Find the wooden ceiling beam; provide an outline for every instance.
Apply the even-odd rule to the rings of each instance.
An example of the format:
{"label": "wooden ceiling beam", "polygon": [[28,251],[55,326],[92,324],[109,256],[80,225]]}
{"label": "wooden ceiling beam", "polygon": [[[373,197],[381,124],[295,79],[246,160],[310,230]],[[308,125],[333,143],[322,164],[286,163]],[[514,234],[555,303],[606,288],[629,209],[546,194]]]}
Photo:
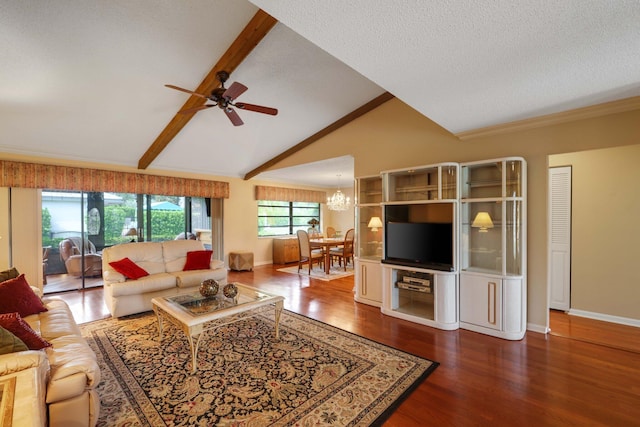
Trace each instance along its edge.
{"label": "wooden ceiling beam", "polygon": [[[214,89],[220,85],[216,75],[218,71],[226,71],[231,74],[260,42],[278,21],[262,10],[258,11],[207,75],[194,92],[207,95]],[[186,114],[177,113],[139,160],[137,169],[146,169],[157,157],[180,131],[191,119],[196,113]],[[178,111],[203,105],[207,100],[192,94]]]}
{"label": "wooden ceiling beam", "polygon": [[246,174],[243,180],[248,180],[265,171],[286,158],[303,149],[320,139],[324,137],[361,116],[371,111],[394,97],[391,93],[385,92],[357,109],[344,116],[335,122],[280,154],[264,163]]}

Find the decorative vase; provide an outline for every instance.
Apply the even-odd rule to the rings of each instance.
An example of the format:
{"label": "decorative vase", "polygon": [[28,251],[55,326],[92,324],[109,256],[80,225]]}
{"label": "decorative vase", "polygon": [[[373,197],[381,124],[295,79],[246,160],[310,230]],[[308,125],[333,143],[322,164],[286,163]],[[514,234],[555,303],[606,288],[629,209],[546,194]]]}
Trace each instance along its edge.
{"label": "decorative vase", "polygon": [[223,293],[225,297],[230,298],[234,298],[238,295],[238,290],[237,286],[233,283],[228,283],[230,284],[225,285],[223,289]]}
{"label": "decorative vase", "polygon": [[217,281],[213,279],[207,279],[202,282],[200,286],[199,291],[201,295],[207,298],[215,296],[218,292],[219,288],[219,285]]}

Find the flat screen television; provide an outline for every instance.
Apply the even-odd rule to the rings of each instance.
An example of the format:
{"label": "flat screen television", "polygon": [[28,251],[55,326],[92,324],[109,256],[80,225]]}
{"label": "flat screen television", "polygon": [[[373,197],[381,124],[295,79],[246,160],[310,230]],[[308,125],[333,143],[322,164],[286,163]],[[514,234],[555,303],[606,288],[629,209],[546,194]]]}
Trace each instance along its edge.
{"label": "flat screen television", "polygon": [[413,222],[400,222],[390,221],[385,224],[385,254],[383,262],[393,264],[445,271],[453,271],[453,223]]}

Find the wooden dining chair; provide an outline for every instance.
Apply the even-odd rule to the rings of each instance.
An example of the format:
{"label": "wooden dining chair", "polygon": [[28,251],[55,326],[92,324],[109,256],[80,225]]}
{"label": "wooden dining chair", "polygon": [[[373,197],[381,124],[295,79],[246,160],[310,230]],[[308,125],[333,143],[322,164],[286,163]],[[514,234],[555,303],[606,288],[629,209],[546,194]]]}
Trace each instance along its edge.
{"label": "wooden dining chair", "polygon": [[326,237],[328,238],[332,238],[336,237],[336,230],[334,227],[330,226],[328,226],[326,230]]}
{"label": "wooden dining chair", "polygon": [[298,273],[306,261],[309,266],[309,275],[311,272],[312,266],[314,262],[318,263],[321,267],[323,264],[324,255],[322,250],[312,250],[310,244],[309,240],[309,236],[307,232],[303,230],[298,230],[297,232],[299,251]]}
{"label": "wooden dining chair", "polygon": [[330,251],[330,255],[331,259],[337,258],[341,267],[344,260],[344,268],[345,270],[350,259],[353,264],[354,260],[354,243],[355,231],[353,228],[346,231],[344,244],[341,246],[343,247],[333,248]]}

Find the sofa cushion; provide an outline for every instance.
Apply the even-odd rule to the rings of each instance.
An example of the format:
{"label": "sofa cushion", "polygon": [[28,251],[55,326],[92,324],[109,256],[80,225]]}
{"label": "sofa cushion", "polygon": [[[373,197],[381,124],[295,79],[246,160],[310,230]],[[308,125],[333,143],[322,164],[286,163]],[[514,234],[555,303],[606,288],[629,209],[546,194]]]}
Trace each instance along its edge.
{"label": "sofa cushion", "polygon": [[162,243],[158,242],[140,242],[136,243],[129,243],[121,244],[110,247],[104,249],[102,254],[103,260],[103,270],[116,272],[108,263],[120,260],[126,257],[128,258],[151,275],[165,272],[165,265],[163,255],[163,250]]}
{"label": "sofa cushion", "polygon": [[182,271],[210,269],[210,263],[213,252],[212,250],[200,250],[198,251],[191,251],[187,252],[186,261]]}
{"label": "sofa cushion", "polygon": [[29,349],[24,343],[24,342],[17,337],[12,333],[6,329],[0,326],[0,354],[7,354],[16,352],[21,351],[25,351]]}
{"label": "sofa cushion", "polygon": [[47,310],[38,296],[33,291],[27,282],[23,273],[17,277],[0,283],[0,313],[8,313],[17,312],[23,317],[42,312]]}
{"label": "sofa cushion", "polygon": [[109,262],[110,267],[111,266],[118,272],[125,276],[126,278],[135,280],[149,275],[149,273],[145,270],[139,266],[127,257],[117,261]]}
{"label": "sofa cushion", "polygon": [[171,273],[176,277],[176,283],[179,288],[185,288],[199,286],[205,279],[213,279],[217,281],[222,285],[226,284],[226,282],[221,283],[219,282],[226,281],[227,273],[225,269],[219,269],[216,269],[185,271]]}
{"label": "sofa cushion", "polygon": [[44,351],[37,350],[28,350],[20,353],[19,356],[12,354],[0,355],[0,377],[24,370],[34,368],[42,367],[44,371],[48,373],[49,369],[48,359]]}
{"label": "sofa cushion", "polygon": [[39,350],[51,346],[51,344],[38,335],[21,317],[17,312],[15,313],[10,313],[0,314],[0,326],[10,331],[24,342],[30,350]]}
{"label": "sofa cushion", "polygon": [[3,282],[10,279],[15,278],[19,276],[19,274],[18,270],[14,267],[11,268],[0,272],[0,282]]}
{"label": "sofa cushion", "polygon": [[[72,335],[81,336],[81,330],[75,321],[72,313],[65,301],[56,297],[48,297],[45,300],[48,311],[39,315],[38,324],[40,336],[50,342],[56,338],[63,336],[68,336]],[[25,319],[33,328],[33,323],[30,317]]]}
{"label": "sofa cushion", "polygon": [[175,288],[176,284],[175,276],[167,273],[160,273],[147,276],[134,281],[130,281],[119,283],[114,283],[110,284],[111,288],[111,296],[114,297],[129,295],[138,295],[150,292],[160,291],[166,289]]}
{"label": "sofa cushion", "polygon": [[50,403],[67,399],[81,394],[87,389],[95,387],[101,380],[100,370],[95,355],[84,338],[79,335],[67,335],[52,340],[52,348],[46,349],[51,369],[46,401]]}
{"label": "sofa cushion", "polygon": [[182,271],[186,263],[187,256],[187,252],[194,251],[200,251],[205,249],[203,244],[201,241],[193,240],[172,240],[162,242],[163,253],[166,272],[173,273],[173,272]]}

